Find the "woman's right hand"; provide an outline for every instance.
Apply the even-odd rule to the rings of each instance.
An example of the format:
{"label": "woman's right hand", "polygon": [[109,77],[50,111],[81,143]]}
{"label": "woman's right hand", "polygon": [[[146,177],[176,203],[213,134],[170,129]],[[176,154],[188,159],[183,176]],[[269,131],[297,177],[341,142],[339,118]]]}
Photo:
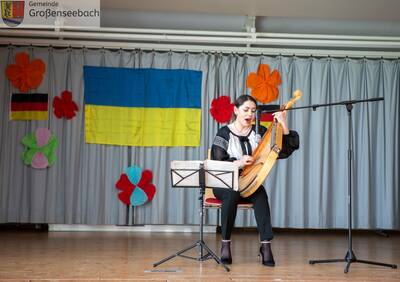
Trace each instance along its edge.
{"label": "woman's right hand", "polygon": [[248,165],[250,165],[254,162],[254,158],[252,156],[248,155],[244,155],[240,160],[237,160],[233,162],[236,163],[239,167],[240,169]]}
{"label": "woman's right hand", "polygon": [[250,165],[254,162],[254,158],[252,156],[248,155],[244,155],[242,158],[242,159],[239,160],[239,164],[240,168],[244,167],[245,166]]}

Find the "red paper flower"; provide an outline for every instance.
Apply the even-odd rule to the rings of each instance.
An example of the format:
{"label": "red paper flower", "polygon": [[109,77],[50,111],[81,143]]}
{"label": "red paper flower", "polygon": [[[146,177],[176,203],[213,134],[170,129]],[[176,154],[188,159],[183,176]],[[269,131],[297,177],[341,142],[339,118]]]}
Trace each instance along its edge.
{"label": "red paper flower", "polygon": [[152,172],[149,170],[144,170],[143,173],[141,167],[136,166],[125,168],[125,173],[121,174],[120,179],[116,182],[116,188],[122,191],[117,195],[121,201],[127,205],[138,206],[146,203],[152,200],[154,196],[156,191],[156,187],[151,183],[152,179]]}
{"label": "red paper flower", "polygon": [[266,64],[260,64],[257,73],[250,73],[247,78],[247,87],[251,88],[252,90],[251,94],[254,98],[263,103],[268,103],[277,99],[279,94],[278,86],[281,84],[281,78],[279,73],[276,69],[270,74],[270,67]]}
{"label": "red paper flower", "polygon": [[211,104],[210,112],[213,118],[219,123],[227,123],[231,120],[234,108],[234,104],[230,102],[230,97],[228,96],[221,96],[221,97],[213,99],[212,103]]}
{"label": "red paper flower", "polygon": [[60,118],[64,117],[67,119],[71,119],[76,116],[76,111],[78,111],[78,107],[76,103],[72,100],[72,93],[66,90],[61,93],[61,98],[57,96],[53,98],[53,110],[56,117],[60,119]]}
{"label": "red paper flower", "polygon": [[26,92],[30,89],[37,89],[43,79],[43,75],[45,71],[45,65],[43,61],[39,59],[32,60],[32,62],[29,62],[29,55],[26,53],[17,53],[16,56],[16,64],[12,64],[6,67],[6,74],[7,78],[11,81],[12,85],[17,88],[22,92]]}

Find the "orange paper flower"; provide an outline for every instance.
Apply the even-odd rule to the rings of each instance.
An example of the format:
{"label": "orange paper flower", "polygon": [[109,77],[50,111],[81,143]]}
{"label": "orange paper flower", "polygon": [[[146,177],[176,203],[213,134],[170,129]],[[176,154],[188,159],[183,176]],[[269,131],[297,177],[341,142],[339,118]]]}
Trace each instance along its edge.
{"label": "orange paper flower", "polygon": [[38,59],[33,60],[29,63],[29,55],[26,53],[17,53],[16,56],[16,64],[12,64],[6,67],[6,74],[7,78],[11,81],[12,85],[17,88],[22,92],[26,92],[30,89],[37,89],[43,79],[43,75],[45,71],[45,65],[42,60]]}
{"label": "orange paper flower", "polygon": [[247,87],[252,88],[251,94],[255,99],[263,103],[268,103],[277,99],[279,95],[279,91],[278,87],[281,83],[281,78],[279,72],[275,69],[271,74],[269,65],[265,64],[260,64],[257,73],[250,73],[247,78]]}

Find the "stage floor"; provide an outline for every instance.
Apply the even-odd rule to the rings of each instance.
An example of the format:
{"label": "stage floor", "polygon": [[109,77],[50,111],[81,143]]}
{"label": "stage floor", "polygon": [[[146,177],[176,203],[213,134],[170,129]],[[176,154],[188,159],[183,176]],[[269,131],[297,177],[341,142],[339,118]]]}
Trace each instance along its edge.
{"label": "stage floor", "polygon": [[[318,264],[310,265],[309,259],[343,258],[347,250],[347,233],[343,231],[322,231],[276,230],[272,246],[276,262],[275,268],[261,266],[258,256],[259,241],[257,233],[252,230],[234,232],[232,240],[233,264],[229,266],[232,271],[228,272],[213,260],[203,262],[179,257],[174,258],[153,269],[154,263],[198,241],[198,234],[174,233],[97,232],[49,232],[21,231],[0,231],[0,281],[55,281],[59,280],[68,281],[214,281],[220,282],[227,281],[400,281],[400,270],[378,266],[356,263],[352,263],[348,274],[343,273],[345,263]],[[359,231],[353,233],[353,250],[358,259],[369,260],[400,265],[400,232],[390,232],[388,238],[371,231]],[[220,234],[205,234],[204,239],[207,245],[219,255]],[[197,253],[193,251],[185,253],[196,257]]]}

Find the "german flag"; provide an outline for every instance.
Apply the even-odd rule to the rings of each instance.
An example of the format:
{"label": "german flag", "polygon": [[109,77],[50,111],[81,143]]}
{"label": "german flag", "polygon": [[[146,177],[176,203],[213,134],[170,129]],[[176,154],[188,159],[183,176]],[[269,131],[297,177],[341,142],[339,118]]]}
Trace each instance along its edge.
{"label": "german flag", "polygon": [[263,127],[269,128],[273,121],[273,117],[272,113],[261,113],[260,120],[260,125],[265,126]]}
{"label": "german flag", "polygon": [[32,94],[26,93],[12,93],[11,96],[10,119],[13,120],[48,120],[48,94],[44,94],[36,93]]}

